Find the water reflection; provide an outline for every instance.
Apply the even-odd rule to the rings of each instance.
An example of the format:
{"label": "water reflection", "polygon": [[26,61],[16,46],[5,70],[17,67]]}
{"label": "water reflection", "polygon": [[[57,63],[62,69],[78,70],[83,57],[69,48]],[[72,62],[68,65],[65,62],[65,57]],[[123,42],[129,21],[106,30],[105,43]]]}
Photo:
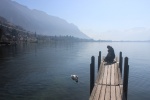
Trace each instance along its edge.
{"label": "water reflection", "polygon": [[[88,100],[89,96],[89,73],[90,57],[94,55],[96,59],[96,63],[95,66],[97,71],[97,61],[98,51],[102,51],[102,56],[105,56],[107,53],[107,49],[106,47],[108,44],[113,46],[117,57],[120,51],[124,52],[123,53],[123,57],[128,56],[129,58],[130,71],[129,76],[130,76],[129,81],[129,89],[128,100],[140,100],[143,98],[147,100],[150,98],[148,94],[146,94],[150,92],[149,83],[150,83],[148,79],[150,72],[149,63],[150,59],[148,53],[150,48],[149,43],[107,43],[83,42],[61,43],[55,42],[57,43],[50,43],[44,44],[40,43],[26,44],[22,44],[14,46],[8,46],[0,47],[0,100],[13,100],[11,99],[20,100],[48,100],[46,99],[53,100],[59,100],[57,99],[66,100]],[[79,76],[79,82],[77,83],[71,80],[70,75],[75,74]]]}

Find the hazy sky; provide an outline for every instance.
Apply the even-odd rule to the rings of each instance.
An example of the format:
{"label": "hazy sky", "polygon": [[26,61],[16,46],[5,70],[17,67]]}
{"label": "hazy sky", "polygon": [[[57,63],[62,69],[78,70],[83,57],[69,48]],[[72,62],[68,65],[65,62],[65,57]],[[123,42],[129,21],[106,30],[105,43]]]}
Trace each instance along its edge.
{"label": "hazy sky", "polygon": [[68,23],[73,23],[78,26],[78,27],[82,32],[95,39],[119,40],[150,40],[150,0],[13,0],[15,1],[26,6],[31,9],[37,9],[45,12],[50,15],[56,16],[65,19]]}

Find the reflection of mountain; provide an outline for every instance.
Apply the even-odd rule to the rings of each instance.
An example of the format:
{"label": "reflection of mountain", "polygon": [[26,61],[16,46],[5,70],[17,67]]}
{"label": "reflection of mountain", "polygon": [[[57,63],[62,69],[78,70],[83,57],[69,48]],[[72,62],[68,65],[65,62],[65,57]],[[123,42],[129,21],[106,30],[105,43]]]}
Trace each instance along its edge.
{"label": "reflection of mountain", "polygon": [[74,24],[71,24],[64,20],[57,17],[51,16],[47,14],[44,12],[36,10],[32,10],[22,5],[21,5],[14,1],[8,0],[0,0],[0,16],[4,17],[5,18],[12,23],[15,23],[13,24],[21,26],[27,30],[35,32],[36,31],[37,33],[49,35],[69,35],[81,38],[88,38],[85,34],[80,31]]}

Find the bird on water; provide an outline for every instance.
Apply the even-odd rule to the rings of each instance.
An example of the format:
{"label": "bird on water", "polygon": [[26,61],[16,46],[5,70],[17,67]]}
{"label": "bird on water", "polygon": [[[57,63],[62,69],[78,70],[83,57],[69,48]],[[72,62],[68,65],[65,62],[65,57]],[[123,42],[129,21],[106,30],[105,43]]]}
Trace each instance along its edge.
{"label": "bird on water", "polygon": [[77,83],[78,81],[78,76],[76,75],[71,75],[72,80],[76,81]]}

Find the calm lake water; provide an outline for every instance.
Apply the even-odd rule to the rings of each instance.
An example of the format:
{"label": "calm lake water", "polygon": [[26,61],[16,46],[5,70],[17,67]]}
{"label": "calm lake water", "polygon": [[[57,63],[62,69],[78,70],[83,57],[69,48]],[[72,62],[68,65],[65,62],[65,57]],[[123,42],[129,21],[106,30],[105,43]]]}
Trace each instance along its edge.
{"label": "calm lake water", "polygon": [[[90,93],[89,87],[90,73],[89,75],[90,69],[89,71],[90,66],[91,56],[95,56],[96,63],[95,66],[97,71],[97,62],[98,52],[101,51],[104,57],[107,53],[107,45],[111,45],[114,49],[117,57],[119,56],[119,52],[122,51],[124,57],[128,56],[129,60],[129,77],[128,96],[128,100],[150,100],[150,79],[149,81],[150,73],[150,52],[149,54],[150,46],[150,42],[106,42],[102,43],[96,42],[76,42],[74,43],[59,43],[39,44],[41,43],[35,44],[23,44],[19,46],[8,46],[0,47],[0,100],[61,100],[88,100]],[[70,78],[70,74],[77,74],[79,77],[79,82],[77,83]]]}

